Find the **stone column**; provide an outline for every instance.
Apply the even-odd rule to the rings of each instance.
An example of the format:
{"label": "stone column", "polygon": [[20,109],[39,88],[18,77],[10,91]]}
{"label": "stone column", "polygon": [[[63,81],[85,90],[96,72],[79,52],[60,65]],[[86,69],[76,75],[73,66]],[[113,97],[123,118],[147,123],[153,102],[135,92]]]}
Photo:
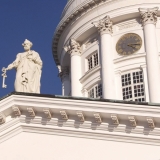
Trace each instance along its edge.
{"label": "stone column", "polygon": [[82,87],[82,86],[80,82],[80,79],[82,75],[81,64],[81,51],[80,44],[73,39],[71,39],[69,43],[69,46],[65,47],[64,49],[70,54],[71,60],[71,95],[74,96],[78,96],[78,97],[82,96],[82,91],[81,93]]}
{"label": "stone column", "polygon": [[65,96],[69,96],[71,91],[71,87],[69,75],[69,67],[64,67],[60,73],[59,74],[60,77],[62,82],[62,95]]}
{"label": "stone column", "polygon": [[157,22],[157,17],[158,7],[150,9],[143,9],[141,8],[139,9],[141,17],[141,21],[144,28],[145,46],[146,52],[146,56],[147,70],[148,80],[149,96],[150,102],[160,102],[160,73],[159,56],[157,44],[156,32],[156,28],[155,26]]}
{"label": "stone column", "polygon": [[108,99],[115,99],[115,92],[114,75],[113,58],[112,41],[112,22],[109,16],[107,16],[98,22],[93,22],[93,23],[98,30],[98,31],[100,35],[100,42],[99,47],[101,63],[101,72],[102,82],[103,98]]}
{"label": "stone column", "polygon": [[123,100],[122,91],[122,84],[121,75],[121,71],[119,70],[120,71],[116,71],[115,74],[115,80],[116,94],[116,99],[119,100]]}

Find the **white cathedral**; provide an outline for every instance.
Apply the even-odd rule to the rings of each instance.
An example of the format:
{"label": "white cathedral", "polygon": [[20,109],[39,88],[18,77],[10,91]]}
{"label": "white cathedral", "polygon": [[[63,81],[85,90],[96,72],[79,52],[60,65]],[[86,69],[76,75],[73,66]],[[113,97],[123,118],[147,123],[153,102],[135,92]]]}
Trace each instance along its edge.
{"label": "white cathedral", "polygon": [[65,7],[59,24],[54,35],[52,45],[53,56],[59,72],[59,76],[62,82],[62,96],[14,92],[0,99],[0,160],[108,160],[160,160],[160,61],[159,57],[160,51],[160,0],[69,0]]}

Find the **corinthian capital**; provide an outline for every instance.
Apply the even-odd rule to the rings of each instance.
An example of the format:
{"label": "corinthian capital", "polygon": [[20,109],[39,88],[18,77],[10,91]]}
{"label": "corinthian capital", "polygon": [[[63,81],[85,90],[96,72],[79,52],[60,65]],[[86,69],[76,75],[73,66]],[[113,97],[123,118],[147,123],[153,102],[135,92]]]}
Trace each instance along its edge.
{"label": "corinthian capital", "polygon": [[111,17],[107,16],[105,17],[99,21],[97,22],[93,22],[93,23],[98,30],[101,34],[105,33],[108,34],[112,34],[113,31],[112,30],[113,23],[110,18]]}
{"label": "corinthian capital", "polygon": [[60,77],[62,82],[66,79],[68,78],[69,74],[69,67],[63,67],[60,73],[59,72],[59,77]]}
{"label": "corinthian capital", "polygon": [[145,8],[147,9],[143,8],[139,8],[139,10],[141,17],[141,21],[143,25],[149,24],[153,24],[156,25],[157,21],[157,17],[158,9],[160,8],[156,7],[154,8]]}
{"label": "corinthian capital", "polygon": [[75,41],[77,40],[71,39],[68,46],[64,47],[65,51],[71,54],[76,54],[80,55],[81,53],[81,48],[79,43],[77,42]]}

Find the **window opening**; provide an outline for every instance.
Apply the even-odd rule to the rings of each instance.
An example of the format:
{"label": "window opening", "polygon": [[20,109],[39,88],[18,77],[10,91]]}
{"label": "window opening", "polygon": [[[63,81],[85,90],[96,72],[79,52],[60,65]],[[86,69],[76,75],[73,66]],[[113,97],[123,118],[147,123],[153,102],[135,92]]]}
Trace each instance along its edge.
{"label": "window opening", "polygon": [[121,77],[122,81],[122,86],[123,100],[130,101],[135,101],[144,102],[145,100],[144,82],[143,77],[143,72],[141,71],[137,71],[135,72],[134,72],[122,75]]}
{"label": "window opening", "polygon": [[96,53],[92,55],[88,58],[88,68],[89,70],[97,66],[98,66],[99,62],[98,57],[98,53]]}
{"label": "window opening", "polygon": [[96,85],[90,89],[88,93],[90,99],[91,98],[101,98],[102,96],[102,86],[103,85],[100,84]]}

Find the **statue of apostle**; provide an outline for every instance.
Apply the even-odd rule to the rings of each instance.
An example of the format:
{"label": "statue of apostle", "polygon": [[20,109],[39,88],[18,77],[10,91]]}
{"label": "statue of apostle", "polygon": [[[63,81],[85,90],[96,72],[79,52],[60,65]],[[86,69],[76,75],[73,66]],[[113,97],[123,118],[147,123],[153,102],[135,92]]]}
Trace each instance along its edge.
{"label": "statue of apostle", "polygon": [[28,40],[26,39],[22,45],[24,48],[25,52],[21,53],[18,53],[15,61],[9,65],[8,66],[6,69],[6,70],[10,70],[14,68],[16,69],[15,89],[16,92],[23,92],[36,93],[40,93],[40,82],[42,65],[42,61],[38,53],[32,50],[30,50],[33,44]]}

